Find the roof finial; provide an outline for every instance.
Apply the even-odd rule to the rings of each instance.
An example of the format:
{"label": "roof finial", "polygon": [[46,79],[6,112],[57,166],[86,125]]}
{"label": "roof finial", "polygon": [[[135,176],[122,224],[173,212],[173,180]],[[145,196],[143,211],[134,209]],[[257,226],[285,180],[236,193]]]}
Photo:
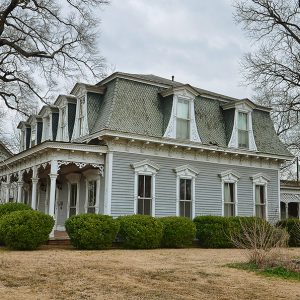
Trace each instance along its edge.
{"label": "roof finial", "polygon": [[174,81],[174,75],[172,75],[172,81]]}

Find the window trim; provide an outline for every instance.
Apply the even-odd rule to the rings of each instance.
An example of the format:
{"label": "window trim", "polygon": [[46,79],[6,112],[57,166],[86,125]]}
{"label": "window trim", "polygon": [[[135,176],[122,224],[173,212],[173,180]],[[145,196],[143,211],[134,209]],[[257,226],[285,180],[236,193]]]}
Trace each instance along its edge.
{"label": "window trim", "polygon": [[250,177],[252,181],[253,185],[253,216],[256,216],[256,207],[255,190],[256,186],[264,186],[265,198],[265,220],[269,221],[268,220],[268,184],[270,180],[271,179],[262,173],[259,173],[255,175],[251,177]]}
{"label": "window trim", "polygon": [[194,219],[196,214],[195,209],[195,185],[196,177],[199,173],[199,171],[195,168],[189,165],[184,165],[173,169],[176,174],[176,216],[180,216],[180,179],[187,179],[191,180],[191,206],[192,204],[191,213],[191,219]]}
{"label": "window trim", "polygon": [[68,194],[67,213],[67,218],[69,218],[70,209],[71,193],[71,186],[74,184],[78,185],[77,186],[77,190],[76,209],[76,216],[79,212],[79,208],[80,190],[80,184],[81,174],[75,173],[71,173],[66,175],[66,178],[68,182]]}
{"label": "window trim", "polygon": [[196,123],[195,116],[194,102],[197,95],[199,94],[196,94],[186,87],[183,87],[173,92],[173,100],[172,109],[168,125],[163,137],[177,139],[177,109],[178,99],[187,100],[189,101],[189,113],[190,117],[189,128],[189,141],[198,142],[202,143],[199,135],[198,130]]}
{"label": "window trim", "polygon": [[134,170],[134,190],[133,209],[133,213],[137,215],[138,207],[138,176],[141,175],[146,175],[151,176],[151,193],[152,197],[151,210],[151,216],[155,218],[155,203],[156,197],[155,193],[156,191],[155,187],[156,183],[156,175],[160,168],[157,164],[149,160],[145,160],[138,162],[131,165]]}
{"label": "window trim", "polygon": [[96,195],[95,210],[95,214],[97,214],[99,213],[100,205],[100,174],[99,170],[95,169],[89,169],[85,171],[84,170],[83,174],[85,177],[85,203],[84,207],[85,209],[85,213],[87,213],[88,209],[88,186],[89,182],[94,181],[96,181]]}
{"label": "window trim", "polygon": [[222,216],[224,216],[225,199],[224,194],[224,184],[227,183],[232,183],[234,184],[235,206],[235,216],[237,216],[239,215],[238,208],[238,201],[237,184],[240,178],[241,177],[239,173],[238,173],[233,170],[228,170],[219,174],[220,180],[221,178],[221,183],[222,203]]}

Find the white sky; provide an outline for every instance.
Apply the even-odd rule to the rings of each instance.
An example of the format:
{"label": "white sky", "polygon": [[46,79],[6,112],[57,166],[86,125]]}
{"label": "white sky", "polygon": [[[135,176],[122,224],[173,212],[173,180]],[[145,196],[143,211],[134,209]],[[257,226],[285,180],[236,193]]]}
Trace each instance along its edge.
{"label": "white sky", "polygon": [[111,4],[98,14],[102,21],[99,48],[109,64],[114,65],[116,71],[151,74],[169,78],[174,74],[175,80],[185,83],[189,83],[204,89],[239,98],[251,97],[251,89],[241,85],[240,61],[244,53],[250,50],[250,43],[233,19],[231,0],[216,0],[210,1],[196,0],[111,0]]}

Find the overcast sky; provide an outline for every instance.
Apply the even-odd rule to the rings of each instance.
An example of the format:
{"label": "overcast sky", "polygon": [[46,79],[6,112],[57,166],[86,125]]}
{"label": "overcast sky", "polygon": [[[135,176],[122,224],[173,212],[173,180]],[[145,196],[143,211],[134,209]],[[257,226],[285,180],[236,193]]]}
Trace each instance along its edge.
{"label": "overcast sky", "polygon": [[106,6],[99,16],[102,20],[99,48],[109,64],[114,65],[116,71],[151,74],[169,78],[174,74],[175,80],[185,83],[189,83],[198,87],[238,98],[251,97],[251,89],[241,85],[240,62],[242,55],[250,49],[250,43],[245,37],[243,32],[233,20],[231,0],[216,0],[210,1],[196,0],[111,0],[111,4]]}

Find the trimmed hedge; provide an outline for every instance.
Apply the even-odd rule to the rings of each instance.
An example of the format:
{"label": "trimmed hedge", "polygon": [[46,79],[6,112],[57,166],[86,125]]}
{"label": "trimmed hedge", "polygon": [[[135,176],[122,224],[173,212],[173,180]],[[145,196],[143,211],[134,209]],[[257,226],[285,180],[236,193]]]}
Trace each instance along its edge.
{"label": "trimmed hedge", "polygon": [[183,217],[177,217],[164,217],[159,219],[164,225],[163,235],[161,243],[162,247],[171,248],[182,248],[191,246],[196,234],[196,228],[195,223],[191,220],[187,218]]}
{"label": "trimmed hedge", "polygon": [[196,236],[199,241],[200,246],[207,248],[233,248],[234,246],[230,239],[230,235],[236,232],[241,230],[241,222],[253,222],[258,220],[262,222],[267,222],[263,220],[255,217],[232,217],[210,216],[199,216],[193,219],[195,223],[197,231]]}
{"label": "trimmed hedge", "polygon": [[290,237],[289,238],[288,245],[292,247],[300,247],[300,220],[295,218],[293,218],[291,219],[283,220],[278,222],[278,223],[275,225],[279,227],[284,228],[288,231]]}
{"label": "trimmed hedge", "polygon": [[120,225],[119,238],[125,248],[142,249],[148,249],[159,248],[163,234],[163,225],[160,220],[150,216],[144,215],[132,215],[128,216],[123,216],[118,218]]}
{"label": "trimmed hedge", "polygon": [[29,206],[23,203],[19,203],[12,202],[8,203],[0,204],[0,219],[3,216],[15,211],[32,210]]}
{"label": "trimmed hedge", "polygon": [[86,249],[90,250],[95,249],[104,249],[112,246],[112,242],[113,242],[118,232],[120,226],[119,223],[110,216],[105,215],[91,214],[83,214],[79,215],[75,215],[66,220],[65,225],[66,230],[70,238],[70,241],[73,246],[79,249]]}
{"label": "trimmed hedge", "polygon": [[35,249],[43,243],[47,241],[50,233],[54,225],[54,219],[50,216],[40,212],[32,210],[25,210],[19,211],[12,212],[8,214],[0,219],[0,236],[3,237],[4,244],[8,247],[15,250],[31,250]]}

